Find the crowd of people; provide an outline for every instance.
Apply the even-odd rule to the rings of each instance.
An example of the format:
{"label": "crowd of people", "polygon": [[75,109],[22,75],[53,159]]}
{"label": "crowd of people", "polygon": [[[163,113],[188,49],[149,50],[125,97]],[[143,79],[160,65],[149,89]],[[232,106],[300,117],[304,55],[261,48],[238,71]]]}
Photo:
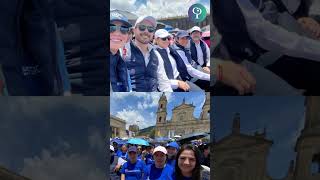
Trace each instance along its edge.
{"label": "crowd of people", "polygon": [[142,16],[138,18],[133,26],[124,15],[117,11],[111,11],[110,20],[110,90],[114,92],[129,92],[133,91],[142,92],[153,92],[157,91],[166,92],[208,91],[210,90],[210,50],[208,44],[201,38],[202,32],[199,26],[195,26],[188,31],[184,30],[180,30],[175,33],[170,33],[164,29],[157,29],[157,22],[155,18],[151,16]]}
{"label": "crowd of people", "polygon": [[[212,12],[212,18],[215,29],[214,43],[211,54],[213,66],[213,76],[211,80],[212,87],[211,90],[216,95],[315,95],[319,94],[320,90],[317,85],[320,81],[319,71],[320,67],[320,13],[315,10],[320,8],[320,3],[316,0],[294,0],[290,1],[282,0],[234,0],[228,1],[220,0],[216,0]],[[234,13],[226,13],[231,10]]]}
{"label": "crowd of people", "polygon": [[181,146],[176,142],[169,142],[163,146],[161,144],[144,146],[124,143],[125,144],[118,144],[117,142],[113,142],[110,146],[110,153],[111,157],[110,162],[110,179],[115,180],[119,179],[124,180],[160,180],[164,179],[169,180],[210,180],[210,150],[209,145],[205,143],[201,144],[184,144]]}

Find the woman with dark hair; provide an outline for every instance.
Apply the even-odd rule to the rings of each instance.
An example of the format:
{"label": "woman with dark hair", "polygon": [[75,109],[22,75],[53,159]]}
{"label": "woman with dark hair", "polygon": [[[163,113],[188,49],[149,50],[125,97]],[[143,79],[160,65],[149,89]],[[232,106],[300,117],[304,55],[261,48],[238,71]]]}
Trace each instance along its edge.
{"label": "woman with dark hair", "polygon": [[200,161],[201,163],[201,158],[199,149],[195,146],[190,144],[187,144],[182,146],[182,148],[178,151],[176,161],[174,177],[173,179],[182,180],[205,180],[210,179],[209,172],[201,166]]}

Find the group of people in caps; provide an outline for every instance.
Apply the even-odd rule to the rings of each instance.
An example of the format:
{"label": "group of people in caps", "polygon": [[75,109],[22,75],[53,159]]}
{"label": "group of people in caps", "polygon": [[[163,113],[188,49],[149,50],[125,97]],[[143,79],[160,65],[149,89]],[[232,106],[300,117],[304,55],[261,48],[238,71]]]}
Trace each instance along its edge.
{"label": "group of people in caps", "polygon": [[207,44],[201,38],[202,33],[200,27],[196,26],[189,31],[181,30],[174,34],[170,34],[166,29],[157,29],[157,22],[155,18],[151,16],[142,16],[138,18],[133,27],[124,15],[117,11],[111,11],[110,17],[110,90],[114,92],[128,92],[132,91],[143,92],[175,92],[198,91],[209,91],[210,85],[210,50]]}
{"label": "group of people in caps", "polygon": [[180,146],[177,142],[173,141],[164,146],[160,145],[154,147],[153,145],[147,146],[141,146],[126,144],[117,144],[115,141],[110,147],[110,152],[111,156],[110,163],[110,179],[113,180],[119,179],[124,180],[172,180],[210,180],[210,157],[208,144],[203,144],[199,146],[191,144],[185,144]]}

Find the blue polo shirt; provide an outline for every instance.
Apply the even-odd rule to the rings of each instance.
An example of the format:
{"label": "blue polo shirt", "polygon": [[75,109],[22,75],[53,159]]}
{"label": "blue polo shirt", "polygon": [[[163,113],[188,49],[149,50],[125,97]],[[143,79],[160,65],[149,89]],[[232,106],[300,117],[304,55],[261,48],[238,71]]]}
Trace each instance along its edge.
{"label": "blue polo shirt", "polygon": [[125,163],[122,167],[120,171],[121,174],[125,174],[125,179],[128,180],[141,180],[146,171],[146,166],[144,162],[140,160],[137,160],[137,162],[133,164],[129,161]]}
{"label": "blue polo shirt", "polygon": [[152,164],[147,166],[145,175],[143,179],[146,180],[160,180],[164,179],[168,180],[172,180],[173,172],[174,174],[173,167],[171,166],[166,164],[164,168],[157,168],[156,169],[155,164]]}
{"label": "blue polo shirt", "polygon": [[168,159],[167,162],[167,164],[173,167],[174,169],[175,167],[176,160],[174,159]]}
{"label": "blue polo shirt", "polygon": [[122,158],[123,159],[127,159],[128,158],[128,154],[126,153],[124,153],[120,150],[119,149],[116,155],[117,155],[117,156]]}

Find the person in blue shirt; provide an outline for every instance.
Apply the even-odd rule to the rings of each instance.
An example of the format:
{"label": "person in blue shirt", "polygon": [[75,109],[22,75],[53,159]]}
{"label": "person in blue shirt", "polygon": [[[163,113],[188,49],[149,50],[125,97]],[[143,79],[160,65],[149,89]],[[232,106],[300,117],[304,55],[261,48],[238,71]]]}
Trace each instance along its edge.
{"label": "person in blue shirt", "polygon": [[126,159],[127,155],[127,151],[128,149],[126,144],[124,144],[121,146],[121,150],[118,150],[117,155],[117,156],[122,158],[125,159]]}
{"label": "person in blue shirt", "polygon": [[141,160],[138,160],[137,157],[137,150],[136,146],[132,146],[128,149],[129,159],[122,167],[120,171],[121,173],[121,180],[141,180],[143,177],[146,171],[146,167],[145,163]]}
{"label": "person in blue shirt", "polygon": [[146,180],[160,180],[164,179],[168,180],[172,180],[173,172],[174,174],[173,168],[175,168],[167,164],[166,163],[167,156],[167,151],[165,147],[161,146],[157,146],[153,151],[154,163],[147,166],[146,172],[143,179]]}
{"label": "person in blue shirt", "polygon": [[142,158],[142,146],[138,146],[137,149],[138,159],[141,160]]}
{"label": "person in blue shirt", "polygon": [[168,157],[167,162],[167,164],[173,166],[171,167],[175,167],[176,160],[176,156],[179,149],[179,146],[177,142],[170,142],[166,147]]}
{"label": "person in blue shirt", "polygon": [[129,33],[131,25],[126,17],[120,13],[116,11],[111,11],[110,16],[110,75],[111,91],[116,92],[126,92],[130,91],[129,88],[129,75],[128,73],[126,64],[120,55],[120,53],[119,49],[123,48],[128,40],[129,36]]}
{"label": "person in blue shirt", "polygon": [[146,165],[152,164],[154,162],[152,152],[153,154],[153,146],[151,145],[152,146],[147,146],[145,152],[144,150],[143,155]]}

